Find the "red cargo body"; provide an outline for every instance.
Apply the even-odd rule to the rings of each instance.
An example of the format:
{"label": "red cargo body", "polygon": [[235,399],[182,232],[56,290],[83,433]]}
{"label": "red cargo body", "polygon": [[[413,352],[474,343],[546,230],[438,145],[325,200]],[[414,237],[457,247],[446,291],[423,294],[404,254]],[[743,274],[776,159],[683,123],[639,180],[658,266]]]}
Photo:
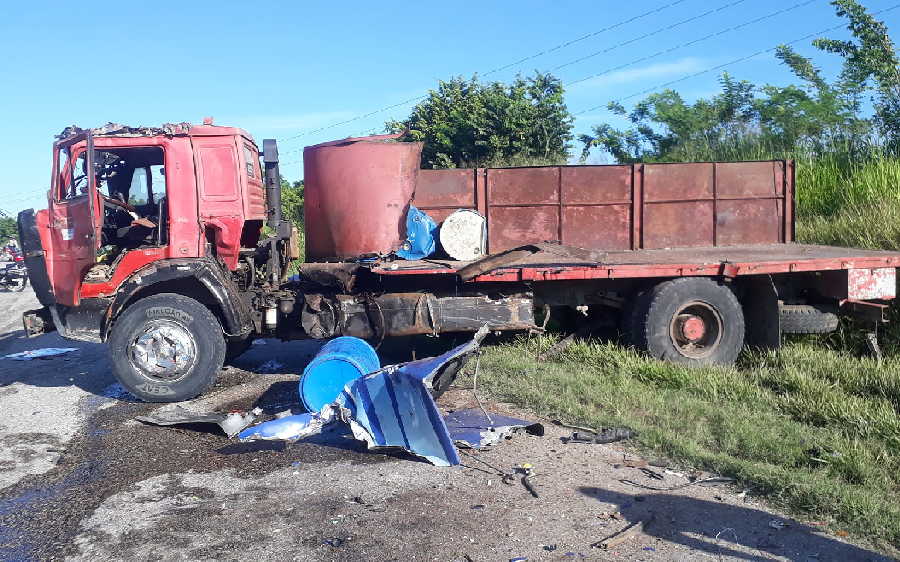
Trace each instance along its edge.
{"label": "red cargo body", "polygon": [[439,222],[457,208],[475,209],[486,216],[488,225],[488,253],[496,253],[527,243],[558,241],[564,245],[604,250],[652,249],[782,243],[793,240],[792,218],[793,174],[792,163],[784,161],[757,162],[614,165],[420,171],[413,203]]}

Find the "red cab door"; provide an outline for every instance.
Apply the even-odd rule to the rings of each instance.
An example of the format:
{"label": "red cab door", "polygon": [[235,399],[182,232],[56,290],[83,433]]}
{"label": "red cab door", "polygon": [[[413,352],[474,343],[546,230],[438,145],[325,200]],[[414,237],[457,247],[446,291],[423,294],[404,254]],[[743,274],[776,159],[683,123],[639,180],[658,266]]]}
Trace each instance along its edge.
{"label": "red cab door", "polygon": [[50,247],[47,252],[48,272],[55,299],[58,304],[77,307],[83,279],[88,269],[95,263],[99,241],[98,233],[100,222],[96,188],[93,170],[92,143],[88,135],[54,145],[54,162],[53,187],[50,194],[48,223]]}

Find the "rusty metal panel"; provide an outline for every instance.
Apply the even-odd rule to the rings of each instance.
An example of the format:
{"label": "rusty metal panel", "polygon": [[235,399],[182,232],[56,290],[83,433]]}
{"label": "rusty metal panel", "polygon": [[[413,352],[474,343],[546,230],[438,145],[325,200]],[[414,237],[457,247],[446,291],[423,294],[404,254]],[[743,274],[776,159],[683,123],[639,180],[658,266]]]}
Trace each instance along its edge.
{"label": "rusty metal panel", "polygon": [[784,175],[784,163],[780,161],[767,161],[763,162],[750,162],[716,163],[716,194],[718,198],[776,197],[783,195]]}
{"label": "rusty metal panel", "polygon": [[630,203],[632,192],[631,186],[632,174],[632,166],[574,166],[561,168],[562,204],[591,204]]}
{"label": "rusty metal panel", "polygon": [[717,202],[716,211],[716,245],[761,244],[776,243],[781,240],[782,219],[779,207],[781,202],[775,199],[749,199],[745,200],[721,200]]}
{"label": "rusty metal panel", "polygon": [[475,171],[471,169],[449,169],[445,170],[420,170],[418,175],[413,203],[418,208],[450,207],[456,208],[475,208],[476,203],[475,192]]}
{"label": "rusty metal panel", "polygon": [[461,207],[445,208],[436,208],[420,207],[416,206],[419,210],[424,212],[430,217],[438,224],[442,223],[448,216],[460,208]]}
{"label": "rusty metal panel", "polygon": [[529,168],[491,169],[487,170],[487,198],[489,206],[504,205],[526,205],[557,204],[559,200],[559,189],[560,167],[535,167]]}
{"label": "rusty metal panel", "polygon": [[626,250],[631,248],[631,204],[624,205],[596,205],[585,207],[577,206],[563,207],[562,243],[568,246],[576,246],[580,248],[589,248],[601,250]]}
{"label": "rusty metal panel", "polygon": [[487,170],[482,168],[475,169],[475,181],[476,203],[476,210],[484,216],[487,216],[486,180]]}
{"label": "rusty metal panel", "polygon": [[792,242],[796,239],[795,230],[795,196],[794,192],[795,180],[795,160],[787,160],[787,168],[785,176],[784,189],[785,194],[784,197],[785,202],[782,209],[783,213],[784,227],[784,231],[782,241],[787,242]]}
{"label": "rusty metal panel", "polygon": [[874,269],[847,269],[847,298],[852,300],[893,299],[896,295],[896,268],[876,268]]}
{"label": "rusty metal panel", "polygon": [[687,163],[685,164],[645,164],[644,169],[644,201],[678,201],[704,199],[712,199],[714,194],[713,188],[714,176],[713,163]]}
{"label": "rusty metal panel", "polygon": [[304,148],[306,256],[311,261],[352,258],[367,254],[384,254],[398,249],[405,234],[405,214],[415,189],[422,144],[400,142],[382,136],[369,138],[347,139]]}
{"label": "rusty metal panel", "polygon": [[558,239],[559,221],[559,206],[505,207],[498,207],[490,206],[488,214],[488,231],[490,252],[495,253],[526,244]]}
{"label": "rusty metal panel", "polygon": [[577,247],[607,250],[625,250],[631,248],[631,204],[622,204],[620,205],[585,206],[567,206],[563,208],[562,244]]}
{"label": "rusty metal panel", "polygon": [[645,204],[643,210],[643,248],[650,249],[703,246],[712,246],[714,237],[713,228],[714,201],[691,201],[689,202],[655,203]]}
{"label": "rusty metal panel", "polygon": [[633,172],[632,218],[631,250],[635,250],[643,248],[643,204],[644,164],[634,165]]}

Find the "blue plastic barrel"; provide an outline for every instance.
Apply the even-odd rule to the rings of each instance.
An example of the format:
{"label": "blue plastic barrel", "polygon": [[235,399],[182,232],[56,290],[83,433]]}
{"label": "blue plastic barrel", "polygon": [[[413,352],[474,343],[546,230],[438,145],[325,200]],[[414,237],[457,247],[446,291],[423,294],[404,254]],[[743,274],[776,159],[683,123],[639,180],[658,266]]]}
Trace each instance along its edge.
{"label": "blue plastic barrel", "polygon": [[322,407],[335,401],[343,390],[346,384],[362,376],[380,369],[380,361],[376,352],[366,341],[358,338],[345,336],[331,340],[324,345],[304,370],[299,386],[299,394],[304,405],[310,412],[318,412]]}

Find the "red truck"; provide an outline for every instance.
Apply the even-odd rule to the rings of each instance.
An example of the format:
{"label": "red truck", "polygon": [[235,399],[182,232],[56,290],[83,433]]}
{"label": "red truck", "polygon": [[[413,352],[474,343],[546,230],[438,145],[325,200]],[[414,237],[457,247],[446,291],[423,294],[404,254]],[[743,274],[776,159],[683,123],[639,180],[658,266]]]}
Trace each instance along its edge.
{"label": "red truck", "polygon": [[[264,140],[262,153],[248,132],[207,122],[202,125],[183,123],[151,128],[110,125],[95,129],[67,128],[53,145],[52,185],[46,211],[22,210],[17,221],[30,279],[42,307],[24,314],[25,331],[31,336],[57,329],[65,338],[108,343],[115,376],[135,395],[147,401],[181,401],[209,389],[223,363],[245,351],[254,337],[326,339],[346,334],[377,341],[390,336],[475,331],[486,323],[495,331],[538,329],[534,310],[577,309],[618,324],[627,342],[658,358],[690,364],[732,363],[745,345],[777,349],[783,332],[822,332],[835,329],[839,312],[880,320],[895,291],[900,254],[794,243],[794,164],[790,161],[419,170],[420,145],[383,136],[341,140],[304,149],[306,261],[299,263],[298,229],[282,217],[278,150],[274,140]],[[460,261],[436,255],[423,259],[398,259],[397,254],[408,240],[407,221],[411,205],[441,222],[453,211],[469,208],[485,220],[484,246],[476,260]],[[299,275],[289,275],[291,262],[298,263]]]}

